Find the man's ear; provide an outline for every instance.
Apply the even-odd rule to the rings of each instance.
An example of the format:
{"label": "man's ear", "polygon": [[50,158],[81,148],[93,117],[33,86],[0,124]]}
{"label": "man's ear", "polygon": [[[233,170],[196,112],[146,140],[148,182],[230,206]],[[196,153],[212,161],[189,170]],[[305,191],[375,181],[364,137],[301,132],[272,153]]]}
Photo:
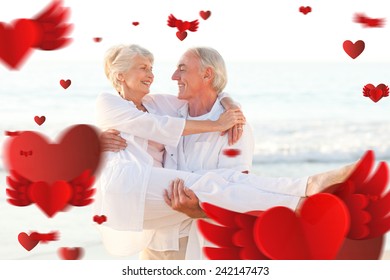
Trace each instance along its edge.
{"label": "man's ear", "polygon": [[214,72],[212,68],[211,67],[207,67],[204,72],[204,78],[205,80],[209,80],[212,81],[214,77]]}

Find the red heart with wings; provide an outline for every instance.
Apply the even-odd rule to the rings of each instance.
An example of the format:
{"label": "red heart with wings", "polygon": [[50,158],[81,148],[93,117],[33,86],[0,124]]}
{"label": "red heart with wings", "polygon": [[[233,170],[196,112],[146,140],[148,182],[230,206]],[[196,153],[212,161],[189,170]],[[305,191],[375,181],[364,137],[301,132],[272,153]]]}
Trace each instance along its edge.
{"label": "red heart with wings", "polygon": [[369,97],[370,99],[376,103],[377,102],[383,97],[385,97],[389,96],[389,87],[384,84],[379,84],[376,88],[375,86],[371,84],[368,84],[364,86],[363,90],[363,94],[365,97]]}

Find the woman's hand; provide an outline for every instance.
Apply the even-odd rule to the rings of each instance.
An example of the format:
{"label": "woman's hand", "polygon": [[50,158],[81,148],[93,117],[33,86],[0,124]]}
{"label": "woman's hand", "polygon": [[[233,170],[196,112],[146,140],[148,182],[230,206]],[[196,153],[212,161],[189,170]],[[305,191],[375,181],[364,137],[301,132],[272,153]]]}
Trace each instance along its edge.
{"label": "woman's hand", "polygon": [[236,125],[241,125],[241,126],[245,124],[246,120],[241,110],[239,109],[229,109],[220,115],[219,119],[216,121],[220,128],[220,132],[225,131],[231,128]]}
{"label": "woman's hand", "polygon": [[[239,124],[237,124],[227,130],[221,132],[221,136],[224,136],[227,132],[228,136],[228,144],[230,145],[234,145],[241,137],[243,133],[243,125]],[[234,104],[230,104],[229,107],[229,109],[239,109],[240,111],[240,107],[238,105]],[[244,117],[245,119],[245,116]]]}

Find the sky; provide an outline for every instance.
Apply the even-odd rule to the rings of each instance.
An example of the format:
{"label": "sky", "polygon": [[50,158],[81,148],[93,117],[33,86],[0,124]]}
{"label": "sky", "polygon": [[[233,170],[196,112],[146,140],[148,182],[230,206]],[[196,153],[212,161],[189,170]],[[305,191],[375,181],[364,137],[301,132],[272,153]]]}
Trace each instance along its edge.
{"label": "sky", "polygon": [[[342,45],[345,40],[355,41],[363,40],[366,46],[364,51],[358,58],[359,62],[390,62],[390,41],[389,22],[382,28],[364,28],[359,24],[353,22],[354,13],[361,12],[372,18],[390,18],[390,2],[386,0],[248,0],[233,1],[229,0],[127,0],[94,1],[65,0],[63,5],[70,7],[72,12],[69,22],[74,24],[74,29],[71,35],[74,41],[69,47],[52,53],[40,52],[34,55],[34,59],[67,59],[76,60],[87,59],[94,60],[101,59],[105,51],[114,44],[133,43],[142,45],[155,54],[156,59],[163,61],[177,60],[188,47],[203,45],[214,47],[229,61],[340,61],[351,60],[343,50]],[[9,23],[18,18],[32,18],[51,2],[49,0],[18,0],[8,1],[0,0],[0,22]],[[189,33],[186,39],[181,42],[176,36],[176,29],[167,26],[167,19],[171,13],[177,18],[187,22],[198,19],[200,23],[198,31]],[[311,6],[312,12],[305,15],[299,12],[299,6]],[[206,21],[199,16],[199,11],[211,11],[211,15]],[[98,43],[93,41],[93,37],[101,37],[102,41]],[[134,26],[131,22],[139,22],[139,26]]]}

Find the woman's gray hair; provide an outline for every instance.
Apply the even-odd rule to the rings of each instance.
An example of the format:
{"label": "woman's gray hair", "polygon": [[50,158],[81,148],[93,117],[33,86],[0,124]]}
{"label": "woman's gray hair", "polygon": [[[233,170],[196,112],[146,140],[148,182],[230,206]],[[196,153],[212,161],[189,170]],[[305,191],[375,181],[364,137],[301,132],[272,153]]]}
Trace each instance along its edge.
{"label": "woman's gray hair", "polygon": [[121,91],[121,83],[118,78],[118,74],[127,72],[132,66],[133,58],[139,55],[148,58],[152,64],[154,60],[153,54],[144,48],[134,44],[128,45],[116,45],[107,50],[104,61],[105,67],[105,73],[107,77],[111,82],[115,89],[119,92]]}
{"label": "woman's gray hair", "polygon": [[212,86],[218,93],[222,92],[225,87],[227,83],[227,73],[225,63],[222,57],[219,52],[212,48],[208,47],[195,47],[187,50],[197,56],[200,60],[201,69],[203,70],[208,67],[212,68],[214,74],[214,78],[212,82]]}

